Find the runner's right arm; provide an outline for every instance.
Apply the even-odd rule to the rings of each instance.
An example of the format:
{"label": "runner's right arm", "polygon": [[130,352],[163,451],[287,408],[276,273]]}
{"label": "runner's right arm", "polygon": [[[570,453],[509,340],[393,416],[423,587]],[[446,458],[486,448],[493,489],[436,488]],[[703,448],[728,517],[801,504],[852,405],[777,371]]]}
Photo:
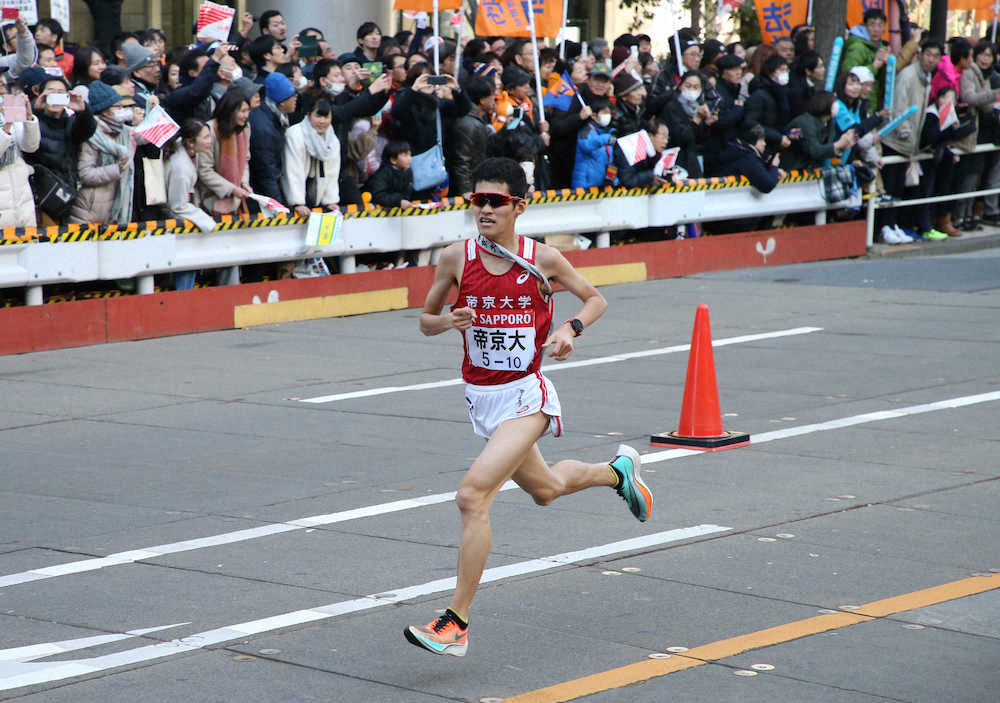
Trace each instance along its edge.
{"label": "runner's right arm", "polygon": [[452,287],[457,284],[462,270],[465,245],[464,241],[449,246],[445,249],[436,268],[434,281],[428,293],[420,320],[420,330],[426,336],[438,335],[454,328],[464,331],[473,325],[475,317],[475,311],[467,306],[441,314]]}

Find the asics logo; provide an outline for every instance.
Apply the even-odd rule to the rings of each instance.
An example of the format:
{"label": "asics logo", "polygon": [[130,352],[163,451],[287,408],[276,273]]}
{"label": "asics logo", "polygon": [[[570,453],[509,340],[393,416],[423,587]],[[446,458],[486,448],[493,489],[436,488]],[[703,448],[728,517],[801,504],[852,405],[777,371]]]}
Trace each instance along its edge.
{"label": "asics logo", "polygon": [[516,283],[520,285],[524,284],[531,276],[530,272],[525,271],[518,277]]}

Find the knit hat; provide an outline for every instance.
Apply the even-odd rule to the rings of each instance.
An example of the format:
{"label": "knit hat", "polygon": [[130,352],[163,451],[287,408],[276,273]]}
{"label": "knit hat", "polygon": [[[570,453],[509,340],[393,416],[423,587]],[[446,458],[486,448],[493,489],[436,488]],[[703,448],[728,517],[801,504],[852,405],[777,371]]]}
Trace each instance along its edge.
{"label": "knit hat", "polygon": [[112,106],[121,101],[124,98],[110,86],[100,81],[93,81],[89,87],[89,96],[88,101],[90,112],[95,115]]}
{"label": "knit hat", "polygon": [[745,64],[745,60],[733,54],[726,54],[718,59],[715,64],[719,71],[722,71],[743,66]]}
{"label": "knit hat", "polygon": [[122,45],[122,49],[124,56],[125,68],[128,73],[138,70],[151,63],[155,63],[153,52],[138,43],[129,42]]}
{"label": "knit hat", "polygon": [[613,80],[615,98],[620,98],[642,86],[643,82],[627,71],[622,70]]}
{"label": "knit hat", "polygon": [[277,72],[272,72],[267,77],[264,84],[267,98],[278,104],[290,98],[296,94],[295,86],[282,74]]}
{"label": "knit hat", "polygon": [[717,57],[725,52],[725,45],[716,39],[708,39],[702,46],[703,55],[702,60],[702,66],[710,66]]}
{"label": "knit hat", "polygon": [[874,76],[871,71],[871,70],[864,66],[859,65],[851,69],[850,74],[855,76],[861,83],[872,82],[875,80]]}

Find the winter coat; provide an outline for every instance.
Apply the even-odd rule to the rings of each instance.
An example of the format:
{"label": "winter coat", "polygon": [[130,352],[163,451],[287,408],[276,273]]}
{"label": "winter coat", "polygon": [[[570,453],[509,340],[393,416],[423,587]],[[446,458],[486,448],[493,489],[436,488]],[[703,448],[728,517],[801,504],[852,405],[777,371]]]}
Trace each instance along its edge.
{"label": "winter coat", "polygon": [[40,141],[39,123],[36,117],[28,121],[15,123],[10,134],[0,128],[0,154],[5,153],[7,149],[16,144],[17,154],[12,163],[0,169],[0,227],[32,227],[36,225],[34,200],[29,180],[31,169],[24,160],[22,154],[36,151]]}
{"label": "winter coat", "polygon": [[396,125],[396,137],[409,143],[413,155],[424,153],[437,143],[436,110],[440,105],[442,128],[442,135],[450,132],[456,120],[468,113],[473,105],[463,91],[456,91],[452,100],[440,100],[432,95],[425,95],[411,89],[402,89],[397,95],[393,103],[392,115]]}
{"label": "winter coat", "polygon": [[451,138],[445,143],[448,147],[449,192],[453,195],[460,195],[471,192],[475,185],[472,178],[473,171],[497,148],[495,133],[489,123],[489,117],[470,113],[457,120],[451,134]]}
{"label": "winter coat", "polygon": [[[78,178],[82,185],[72,206],[69,218],[70,222],[84,224],[109,222],[119,181],[122,175],[117,162],[102,166],[102,154],[93,147],[88,141],[81,145],[78,161]],[[97,120],[98,124],[97,128],[110,133],[102,120]]]}
{"label": "winter coat", "polygon": [[249,121],[252,131],[252,138],[250,142],[250,182],[254,193],[274,198],[283,205],[286,201],[281,188],[285,134],[278,114],[263,102],[259,107],[251,110]]}
{"label": "winter coat", "polygon": [[218,70],[221,65],[210,57],[199,74],[188,83],[165,95],[160,104],[170,116],[179,124],[192,117],[205,118],[206,103],[211,100],[211,91],[217,79]]}
{"label": "winter coat", "polygon": [[48,168],[69,182],[76,182],[76,161],[80,144],[85,143],[93,134],[97,124],[89,110],[67,117],[64,112],[60,117],[51,117],[40,110],[36,115],[39,123],[40,135],[39,147],[35,152],[25,156],[25,160],[32,166],[39,164]]}
{"label": "winter coat", "polygon": [[[221,149],[216,120],[211,120],[207,124],[212,135],[212,150],[211,154],[201,153],[196,154],[196,161],[198,172],[197,186],[199,199],[208,211],[212,211],[216,200],[230,196],[236,186],[219,174],[216,169],[221,155]],[[248,147],[247,156],[247,162],[244,166],[242,179],[239,185],[246,189],[250,189],[250,173],[249,164],[251,152]],[[250,145],[253,143],[252,130],[249,121],[244,128]],[[234,210],[238,208],[240,202],[236,201],[234,205]]]}
{"label": "winter coat", "polygon": [[920,151],[919,142],[928,106],[931,87],[931,77],[922,70],[917,60],[898,72],[895,82],[892,115],[897,116],[902,114],[912,105],[918,106],[918,110],[891,133],[881,139],[885,144],[900,154],[906,156],[914,156]]}
{"label": "winter coat", "polygon": [[687,114],[678,99],[680,94],[676,92],[666,104],[662,116],[667,123],[670,135],[669,146],[681,148],[677,158],[677,165],[685,169],[691,178],[701,178],[704,172],[698,160],[699,144],[708,140],[710,133],[710,129],[704,122],[697,124]]}
{"label": "winter coat", "polygon": [[636,188],[652,185],[654,177],[654,168],[661,158],[663,154],[656,154],[630,166],[627,158],[619,145],[616,144],[613,149],[613,155],[614,163],[617,169],[618,183],[621,187],[630,188]]}
{"label": "winter coat", "polygon": [[731,144],[725,153],[724,160],[725,165],[719,173],[723,176],[745,176],[753,187],[762,193],[770,193],[777,185],[779,178],[778,168],[765,161],[755,148],[741,141]]}
{"label": "winter coat", "polygon": [[766,140],[769,148],[773,150],[779,150],[785,126],[790,116],[786,86],[779,85],[769,77],[757,76],[750,85],[751,93],[745,105],[743,129],[747,130],[759,124],[764,127]]}
{"label": "winter coat", "polygon": [[715,176],[727,146],[738,138],[739,130],[744,118],[745,112],[744,106],[735,103],[739,98],[740,85],[736,84],[731,84],[721,79],[716,83],[716,91],[720,99],[715,107],[718,114],[718,120],[710,126],[708,135],[704,142],[705,173],[710,176]]}
{"label": "winter coat", "polygon": [[579,132],[586,125],[587,120],[581,119],[579,113],[582,108],[579,101],[575,101],[570,110],[566,111],[552,108],[546,110],[548,120],[550,127],[550,142],[548,153],[552,169],[554,187],[561,188],[569,187],[571,182],[576,148],[576,139]]}
{"label": "winter coat", "polygon": [[825,161],[839,155],[833,147],[836,140],[834,129],[829,121],[825,122],[812,114],[806,113],[793,119],[788,125],[789,129],[801,129],[801,136],[791,141],[791,145],[786,151],[782,153],[781,162],[782,167],[787,170],[808,170],[822,167]]}
{"label": "winter coat", "polygon": [[185,219],[193,223],[203,232],[213,231],[216,222],[201,206],[201,202],[196,185],[198,180],[198,169],[185,149],[181,147],[167,161],[165,171],[167,202],[166,210],[169,217],[181,220]]}
{"label": "winter coat", "polygon": [[604,184],[607,172],[607,168],[612,162],[612,150],[609,144],[612,137],[611,127],[603,128],[591,121],[578,134],[572,184],[572,188],[587,188],[600,186]]}
{"label": "winter coat", "polygon": [[408,169],[404,171],[397,170],[386,159],[377,171],[371,177],[366,184],[366,188],[371,194],[373,203],[386,208],[399,207],[402,200],[411,200],[414,196],[412,170]]}
{"label": "winter coat", "polygon": [[618,99],[612,121],[612,127],[616,134],[623,136],[629,135],[644,129],[644,124],[642,118],[644,105],[634,106],[627,103],[622,99]]}
{"label": "winter coat", "polygon": [[805,114],[807,105],[810,98],[822,89],[822,86],[811,85],[803,72],[797,72],[793,71],[791,74],[788,89],[788,96],[790,113],[792,117],[796,117],[800,115]]}
{"label": "winter coat", "polygon": [[[307,119],[289,128],[285,133],[284,156],[284,168],[281,180],[281,185],[289,208],[298,205],[305,205],[309,207],[327,207],[339,204],[340,146],[334,132],[335,147],[330,159],[320,162],[312,157],[305,148],[304,131],[308,129],[315,131]],[[315,161],[318,165],[318,173],[316,179],[316,202],[309,202],[307,198],[307,181]]]}
{"label": "winter coat", "polygon": [[885,66],[876,70],[872,64],[879,49],[887,44],[881,40],[873,41],[863,23],[852,28],[845,43],[838,73],[841,75],[847,73],[856,66],[863,66],[869,69],[874,77],[874,86],[869,99],[869,111],[873,113],[877,111],[882,94],[885,80]]}
{"label": "winter coat", "polygon": [[[972,120],[975,127],[975,131],[953,145],[957,150],[968,153],[973,151],[977,143],[983,140],[978,139],[980,130],[983,125],[990,125],[991,129],[985,131],[993,131],[992,127],[996,121],[993,105],[995,98],[988,79],[984,77],[978,65],[974,63],[963,72],[960,81],[960,88],[959,100],[970,105]],[[995,135],[990,134],[990,140]]]}

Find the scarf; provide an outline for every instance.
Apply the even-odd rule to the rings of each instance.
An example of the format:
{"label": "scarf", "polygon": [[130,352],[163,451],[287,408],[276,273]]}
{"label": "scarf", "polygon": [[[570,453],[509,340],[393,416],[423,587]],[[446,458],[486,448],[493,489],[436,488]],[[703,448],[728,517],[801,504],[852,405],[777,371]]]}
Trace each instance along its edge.
{"label": "scarf", "polygon": [[301,123],[304,145],[308,154],[313,158],[323,162],[329,161],[339,150],[340,146],[334,130],[331,126],[321,136],[312,126],[307,119]]}
{"label": "scarf", "polygon": [[[98,119],[99,125],[88,142],[100,155],[102,166],[117,164],[121,158],[134,155],[134,144],[131,129],[116,123],[109,123],[102,119]],[[109,219],[119,225],[125,225],[132,221],[133,196],[135,169],[134,158],[118,179]]]}
{"label": "scarf", "polygon": [[[242,185],[249,149],[249,141],[248,134],[246,129],[236,133],[227,138],[223,138],[218,132],[217,125],[212,126],[218,139],[219,147],[219,157],[216,166],[218,173],[229,182],[237,186]],[[213,212],[217,214],[232,214],[237,208],[237,199],[233,197],[217,198],[213,206]]]}
{"label": "scarf", "polygon": [[537,267],[521,257],[498,244],[490,240],[480,233],[477,236],[477,244],[486,251],[494,256],[512,261],[536,278],[542,286],[543,290],[543,296],[547,301],[553,293],[550,283]]}
{"label": "scarf", "polygon": [[694,100],[687,100],[679,90],[677,93],[677,99],[685,113],[689,118],[693,118],[700,104],[698,99]]}

